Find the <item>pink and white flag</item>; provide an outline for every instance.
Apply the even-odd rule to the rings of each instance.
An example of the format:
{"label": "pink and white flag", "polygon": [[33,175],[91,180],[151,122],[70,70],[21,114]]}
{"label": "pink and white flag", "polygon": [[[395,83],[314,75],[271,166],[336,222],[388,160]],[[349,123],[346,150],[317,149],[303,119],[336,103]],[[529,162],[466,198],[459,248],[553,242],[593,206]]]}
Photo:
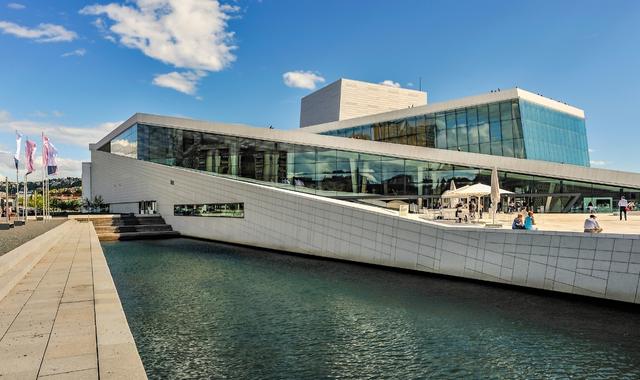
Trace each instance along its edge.
{"label": "pink and white flag", "polygon": [[34,163],[36,150],[37,146],[36,143],[27,139],[26,142],[26,147],[25,151],[26,155],[26,167],[27,173],[25,174],[30,174],[35,171],[34,167]]}

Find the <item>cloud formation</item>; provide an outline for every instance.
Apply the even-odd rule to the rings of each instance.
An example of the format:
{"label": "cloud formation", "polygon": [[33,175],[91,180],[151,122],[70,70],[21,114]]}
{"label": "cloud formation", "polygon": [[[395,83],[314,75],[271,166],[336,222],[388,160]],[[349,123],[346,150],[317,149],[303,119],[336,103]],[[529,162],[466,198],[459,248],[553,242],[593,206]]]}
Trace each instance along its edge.
{"label": "cloud formation", "polygon": [[196,93],[197,85],[200,79],[207,75],[205,71],[188,71],[180,73],[175,71],[170,73],[158,75],[153,79],[153,84],[162,87],[170,88],[189,95],[193,95]]}
{"label": "cloud formation", "polygon": [[70,144],[88,149],[88,144],[97,142],[122,122],[108,122],[95,126],[84,128],[51,123],[28,120],[14,120],[7,111],[0,110],[0,132],[8,132],[12,133],[16,130],[33,139],[40,138],[42,132],[51,137],[54,143]]}
{"label": "cloud formation", "polygon": [[58,42],[67,42],[75,40],[78,36],[75,32],[68,30],[62,26],[53,24],[43,23],[34,28],[25,27],[11,22],[0,21],[0,31],[5,34],[9,34],[21,38],[31,39],[41,43]]}
{"label": "cloud formation", "polygon": [[299,88],[312,90],[316,88],[317,84],[325,82],[325,78],[313,72],[309,71],[300,71],[293,71],[287,72],[283,74],[283,80],[285,85],[289,87],[295,88]]}
{"label": "cloud formation", "polygon": [[7,4],[7,8],[15,10],[22,10],[26,8],[26,6],[22,4],[18,3],[13,3],[13,2]]}
{"label": "cloud formation", "polygon": [[379,83],[382,85],[388,86],[390,87],[399,88],[401,87],[400,83],[392,81],[393,80],[385,80]]}
{"label": "cloud formation", "polygon": [[116,3],[86,6],[79,12],[84,15],[105,16],[110,22],[100,17],[93,23],[100,29],[106,32],[108,38],[130,48],[139,50],[147,56],[178,68],[188,69],[182,73],[174,72],[158,76],[152,81],[156,85],[175,89],[188,94],[194,94],[198,81],[204,77],[201,73],[221,71],[230,65],[236,58],[232,51],[237,48],[233,43],[233,33],[227,30],[227,22],[233,14],[239,11],[239,6],[221,5],[217,0],[133,0],[125,5]]}
{"label": "cloud formation", "polygon": [[590,160],[590,165],[593,166],[605,166],[609,164],[609,162],[608,161],[600,160]]}
{"label": "cloud formation", "polygon": [[86,53],[86,49],[82,48],[81,48],[63,54],[60,56],[65,57],[77,56],[81,57],[85,55]]}

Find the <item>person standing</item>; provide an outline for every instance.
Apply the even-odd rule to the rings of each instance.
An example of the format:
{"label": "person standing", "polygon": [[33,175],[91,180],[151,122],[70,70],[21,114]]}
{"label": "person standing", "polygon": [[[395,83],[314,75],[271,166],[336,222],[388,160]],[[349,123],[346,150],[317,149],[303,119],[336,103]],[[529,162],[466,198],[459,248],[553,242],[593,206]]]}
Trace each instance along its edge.
{"label": "person standing", "polygon": [[621,221],[624,213],[624,218],[626,222],[627,218],[627,213],[628,201],[624,198],[626,197],[622,196],[618,203],[619,211],[619,216]]}
{"label": "person standing", "polygon": [[592,202],[590,201],[588,204],[588,210],[589,214],[593,214],[594,207]]}

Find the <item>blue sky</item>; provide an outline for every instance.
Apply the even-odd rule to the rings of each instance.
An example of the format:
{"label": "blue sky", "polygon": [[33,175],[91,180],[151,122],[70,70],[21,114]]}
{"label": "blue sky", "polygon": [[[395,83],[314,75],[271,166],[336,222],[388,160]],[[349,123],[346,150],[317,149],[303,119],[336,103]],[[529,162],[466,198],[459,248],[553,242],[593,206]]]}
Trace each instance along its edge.
{"label": "blue sky", "polygon": [[431,103],[516,86],[576,105],[586,111],[592,166],[639,172],[637,152],[640,69],[640,1],[365,1],[245,0],[219,3],[213,0],[57,1],[0,0],[0,174],[12,175],[9,158],[14,146],[15,127],[35,138],[43,128],[60,150],[62,174],[79,174],[80,162],[89,159],[87,144],[102,136],[111,128],[137,111],[289,129],[298,128],[300,98],[318,87],[343,77],[373,82],[392,81],[409,88],[417,86],[419,77]]}

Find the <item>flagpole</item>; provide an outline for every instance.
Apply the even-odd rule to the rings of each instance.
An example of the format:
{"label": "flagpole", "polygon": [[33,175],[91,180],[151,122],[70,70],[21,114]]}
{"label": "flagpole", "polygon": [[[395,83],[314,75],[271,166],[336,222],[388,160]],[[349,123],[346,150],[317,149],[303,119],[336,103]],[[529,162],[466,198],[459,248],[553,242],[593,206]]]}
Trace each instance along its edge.
{"label": "flagpole", "polygon": [[27,179],[28,173],[27,175],[25,171],[24,181],[23,196],[23,201],[24,207],[23,211],[24,221],[25,225],[26,225],[28,217],[28,213],[27,190],[28,184]]}

